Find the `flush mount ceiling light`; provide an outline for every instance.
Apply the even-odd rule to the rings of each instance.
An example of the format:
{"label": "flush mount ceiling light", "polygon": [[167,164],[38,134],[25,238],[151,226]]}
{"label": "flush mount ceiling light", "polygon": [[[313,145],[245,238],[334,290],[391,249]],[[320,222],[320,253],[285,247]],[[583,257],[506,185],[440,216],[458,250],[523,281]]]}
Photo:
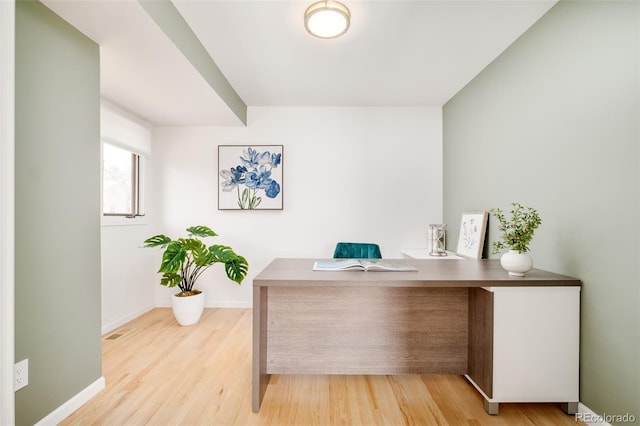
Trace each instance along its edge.
{"label": "flush mount ceiling light", "polygon": [[350,23],[350,13],[348,8],[343,4],[336,1],[327,0],[317,2],[308,7],[304,15],[304,21],[306,30],[311,34],[320,38],[334,38],[343,34],[348,30]]}

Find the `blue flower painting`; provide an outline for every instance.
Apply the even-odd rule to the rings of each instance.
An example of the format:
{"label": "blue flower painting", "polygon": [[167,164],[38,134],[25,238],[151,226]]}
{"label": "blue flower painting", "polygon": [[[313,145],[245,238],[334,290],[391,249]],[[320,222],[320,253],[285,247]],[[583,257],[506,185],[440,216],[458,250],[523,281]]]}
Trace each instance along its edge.
{"label": "blue flower painting", "polygon": [[218,150],[219,156],[219,209],[241,209],[245,210],[266,209],[282,209],[282,159],[283,145],[239,146],[220,145]]}

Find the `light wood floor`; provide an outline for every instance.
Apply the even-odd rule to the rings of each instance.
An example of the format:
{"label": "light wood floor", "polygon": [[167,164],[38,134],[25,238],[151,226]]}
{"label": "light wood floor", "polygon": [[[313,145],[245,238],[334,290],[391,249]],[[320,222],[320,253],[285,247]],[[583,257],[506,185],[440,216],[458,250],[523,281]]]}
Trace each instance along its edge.
{"label": "light wood floor", "polygon": [[65,420],[62,425],[249,425],[382,425],[386,426],[403,425],[576,425],[574,417],[567,415],[555,404],[501,404],[499,416],[490,416],[484,412],[482,398],[463,377],[447,375],[357,376],[272,376],[259,414],[251,412],[251,355],[252,311],[248,309],[206,309],[200,322],[195,326],[181,327],[176,323],[170,309],[155,309],[103,337],[103,373],[107,384],[106,389]]}

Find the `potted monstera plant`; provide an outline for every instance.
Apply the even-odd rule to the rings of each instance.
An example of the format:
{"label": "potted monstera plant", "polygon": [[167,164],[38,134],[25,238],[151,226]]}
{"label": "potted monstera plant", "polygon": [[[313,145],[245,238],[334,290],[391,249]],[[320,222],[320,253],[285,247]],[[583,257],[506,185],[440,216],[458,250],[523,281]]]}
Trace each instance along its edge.
{"label": "potted monstera plant", "polygon": [[172,306],[174,315],[179,324],[185,326],[197,323],[201,316],[204,308],[204,293],[195,287],[197,281],[203,272],[216,263],[223,263],[227,277],[234,282],[241,284],[248,271],[248,262],[244,257],[235,253],[231,247],[223,245],[215,245],[207,246],[200,238],[217,236],[216,232],[205,226],[194,226],[187,229],[188,237],[184,238],[172,239],[162,234],[156,235],[145,240],[144,247],[160,247],[164,249],[159,272],[163,275],[159,284],[172,288],[177,287],[181,290],[172,296]]}

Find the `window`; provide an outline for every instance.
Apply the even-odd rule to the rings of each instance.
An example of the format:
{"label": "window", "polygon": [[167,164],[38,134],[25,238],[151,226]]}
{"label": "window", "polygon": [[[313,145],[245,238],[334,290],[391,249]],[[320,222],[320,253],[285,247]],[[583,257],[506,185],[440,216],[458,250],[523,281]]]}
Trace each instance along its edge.
{"label": "window", "polygon": [[138,225],[147,223],[140,217],[145,216],[145,185],[147,160],[151,158],[151,127],[133,115],[115,106],[103,101],[100,110],[100,130],[102,150],[102,217],[101,224],[105,226]]}
{"label": "window", "polygon": [[103,141],[103,216],[124,216],[130,218],[134,218],[138,216],[144,216],[142,206],[142,175],[141,171],[142,159],[138,154]]}

